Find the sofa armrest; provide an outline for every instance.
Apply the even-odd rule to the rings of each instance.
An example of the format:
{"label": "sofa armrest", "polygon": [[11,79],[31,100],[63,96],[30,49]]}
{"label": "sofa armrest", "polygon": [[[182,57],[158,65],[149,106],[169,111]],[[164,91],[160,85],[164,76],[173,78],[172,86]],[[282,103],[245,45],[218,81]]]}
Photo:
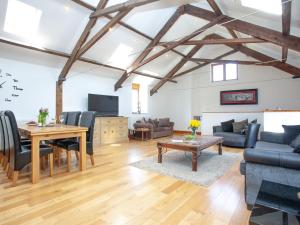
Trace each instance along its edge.
{"label": "sofa armrest", "polygon": [[260,133],[260,139],[261,141],[275,143],[280,144],[284,144],[284,135],[283,133],[279,133],[269,132],[264,131]]}
{"label": "sofa armrest", "polygon": [[221,126],[213,126],[213,133],[222,132],[223,132],[223,130]]}
{"label": "sofa armrest", "polygon": [[170,122],[170,127],[174,127],[174,122]]}
{"label": "sofa armrest", "polygon": [[260,126],[260,124],[256,124],[253,123],[249,124],[247,132],[245,144],[245,148],[253,148],[257,145],[256,144],[258,137]]}
{"label": "sofa armrest", "polygon": [[247,162],[266,165],[281,167],[300,170],[300,154],[296,153],[288,152],[275,152],[267,150],[261,149],[256,149],[246,148],[244,152],[244,160]]}

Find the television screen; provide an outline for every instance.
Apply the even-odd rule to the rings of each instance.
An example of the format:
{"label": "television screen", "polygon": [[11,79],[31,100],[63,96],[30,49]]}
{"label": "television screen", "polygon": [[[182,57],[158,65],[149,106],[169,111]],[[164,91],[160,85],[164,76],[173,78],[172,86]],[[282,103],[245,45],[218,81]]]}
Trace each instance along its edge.
{"label": "television screen", "polygon": [[109,116],[118,116],[119,107],[119,103],[118,96],[97,95],[95,94],[88,94],[88,110],[91,111],[96,111],[98,115]]}

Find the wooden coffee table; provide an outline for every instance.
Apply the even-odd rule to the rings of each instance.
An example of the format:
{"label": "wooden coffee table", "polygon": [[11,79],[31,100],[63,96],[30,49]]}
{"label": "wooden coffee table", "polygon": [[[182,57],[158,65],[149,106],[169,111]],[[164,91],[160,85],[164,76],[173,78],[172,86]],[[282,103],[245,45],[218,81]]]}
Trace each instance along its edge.
{"label": "wooden coffee table", "polygon": [[192,154],[192,171],[197,171],[197,163],[198,153],[201,153],[201,151],[214,145],[218,145],[219,146],[218,151],[219,155],[222,155],[222,145],[223,139],[222,137],[208,136],[199,136],[194,139],[194,140],[190,141],[186,141],[184,137],[174,137],[171,139],[164,140],[160,141],[157,143],[158,151],[158,163],[162,163],[162,153],[163,149],[169,149],[167,148],[179,150],[186,152],[191,152]]}

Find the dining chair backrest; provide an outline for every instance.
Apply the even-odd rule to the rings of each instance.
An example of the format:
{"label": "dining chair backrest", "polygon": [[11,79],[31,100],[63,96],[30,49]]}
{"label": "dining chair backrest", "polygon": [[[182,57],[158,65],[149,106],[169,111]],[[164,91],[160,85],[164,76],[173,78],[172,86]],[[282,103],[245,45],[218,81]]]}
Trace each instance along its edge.
{"label": "dining chair backrest", "polygon": [[[5,144],[4,130],[3,126],[2,119],[0,119],[0,152],[4,154]],[[3,112],[0,112],[0,117],[2,113]]]}
{"label": "dining chair backrest", "polygon": [[77,126],[79,121],[79,119],[81,112],[79,111],[75,111],[77,112],[67,112],[67,122],[66,124],[68,125]]}
{"label": "dining chair backrest", "polygon": [[12,124],[9,117],[6,115],[6,111],[5,113],[5,117],[7,129],[8,138],[9,146],[9,159],[10,167],[11,167],[15,168],[16,158],[16,152],[15,139],[13,130],[12,125]]}
{"label": "dining chair backrest", "polygon": [[[21,140],[17,123],[15,116],[13,112],[8,110],[9,111],[5,111],[5,116],[6,116],[8,132],[10,145],[13,149],[14,150],[16,155],[22,152],[21,141]],[[11,153],[10,155],[12,155]]]}
{"label": "dining chair backrest", "polygon": [[95,118],[96,112],[92,111],[84,111],[86,112],[82,112],[79,126],[83,127],[87,127],[88,129],[87,136],[86,138],[87,142],[93,143],[93,138],[94,128]]}
{"label": "dining chair backrest", "polygon": [[0,119],[2,124],[3,138],[4,136],[3,140],[4,144],[3,142],[3,154],[8,157],[9,155],[9,142],[8,138],[7,127],[5,118],[4,111],[0,113]]}
{"label": "dining chair backrest", "polygon": [[[0,152],[3,153],[4,151],[5,144],[4,141],[5,141],[4,138],[4,133],[3,128],[2,121],[0,118]],[[0,113],[1,115],[1,111]]]}
{"label": "dining chair backrest", "polygon": [[62,111],[61,116],[63,119],[62,124],[66,124],[65,125],[67,124],[68,114],[67,112],[63,112]]}

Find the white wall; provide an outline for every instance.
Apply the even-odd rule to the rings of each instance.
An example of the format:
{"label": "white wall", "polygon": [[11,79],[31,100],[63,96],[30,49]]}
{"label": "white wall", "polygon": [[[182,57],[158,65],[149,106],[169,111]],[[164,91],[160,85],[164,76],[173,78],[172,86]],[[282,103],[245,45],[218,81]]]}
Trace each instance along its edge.
{"label": "white wall", "polygon": [[[269,109],[300,109],[300,79],[292,79],[292,76],[272,67],[262,66],[247,66],[239,65],[239,79],[234,81],[218,82],[212,83],[210,79],[210,66],[204,67],[189,74],[184,76],[180,79],[178,84],[168,84],[162,87],[152,98],[155,103],[153,115],[156,115],[157,117],[168,116],[175,122],[175,128],[179,130],[186,130],[189,119],[196,115],[202,115],[206,112],[213,113],[218,113],[209,117],[209,121],[203,121],[204,132],[211,133],[212,127],[222,121],[236,117],[237,120],[249,117],[250,120],[256,116],[261,123],[263,120],[263,114],[256,113]],[[258,105],[252,105],[220,106],[220,91],[227,90],[251,89],[258,88]],[[238,58],[241,60],[254,60],[248,58],[241,54],[236,54],[231,58]],[[245,112],[236,114],[233,112]]]}
{"label": "white wall", "polygon": [[[2,86],[6,88],[0,89],[0,110],[12,110],[16,115],[17,119],[23,121],[36,120],[39,108],[44,107],[48,108],[50,113],[49,119],[55,118],[55,102],[56,82],[59,74],[66,60],[62,58],[6,45],[0,43],[0,68],[3,74],[8,73],[12,74],[14,78],[19,80],[19,86],[25,89],[20,93],[20,97],[16,98],[11,102],[5,102],[4,99],[13,93],[12,88],[8,89],[6,87],[13,85],[7,82]],[[76,62],[63,85],[63,110],[68,111],[82,111],[87,110],[88,93],[98,94],[113,95],[119,96],[119,115],[129,117],[129,127],[131,127],[135,121],[144,117],[150,117],[150,114],[135,115],[131,113],[131,87],[130,83],[124,83],[123,87],[116,92],[114,90],[114,85],[121,74],[119,71],[117,71],[81,62]],[[3,75],[0,79],[0,84],[5,80]]]}

